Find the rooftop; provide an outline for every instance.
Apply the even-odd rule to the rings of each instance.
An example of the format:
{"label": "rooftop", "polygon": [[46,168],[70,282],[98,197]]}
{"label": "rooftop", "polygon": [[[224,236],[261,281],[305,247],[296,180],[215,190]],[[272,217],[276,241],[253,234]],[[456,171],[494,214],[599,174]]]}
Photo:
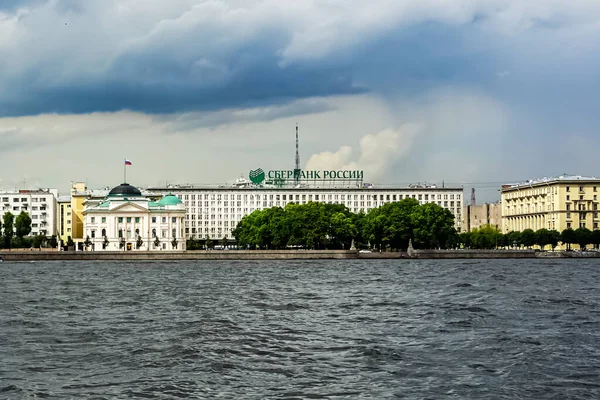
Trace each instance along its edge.
{"label": "rooftop", "polygon": [[527,187],[535,185],[546,184],[553,183],[561,181],[566,181],[570,182],[575,181],[598,181],[600,184],[600,178],[593,176],[586,176],[565,174],[555,177],[545,177],[512,184],[503,185],[502,190],[523,187]]}

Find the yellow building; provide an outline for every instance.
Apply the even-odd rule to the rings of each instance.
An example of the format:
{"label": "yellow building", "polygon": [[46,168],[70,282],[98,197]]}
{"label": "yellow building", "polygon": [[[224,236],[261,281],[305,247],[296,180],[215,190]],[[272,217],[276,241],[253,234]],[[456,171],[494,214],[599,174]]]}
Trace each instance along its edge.
{"label": "yellow building", "polygon": [[71,230],[72,234],[70,235],[73,241],[83,240],[83,212],[84,206],[83,204],[87,196],[87,188],[85,182],[71,182],[71,205],[72,217]]}
{"label": "yellow building", "polygon": [[57,209],[56,213],[57,217],[57,231],[56,233],[59,239],[66,243],[68,236],[72,236],[72,225],[71,196],[59,196],[57,200]]}
{"label": "yellow building", "polygon": [[84,240],[84,218],[83,213],[85,206],[94,203],[100,203],[108,193],[108,189],[98,190],[88,190],[86,183],[82,182],[71,182],[71,195],[70,199],[71,213],[71,232],[70,236],[74,242],[82,244]]}
{"label": "yellow building", "polygon": [[594,230],[599,228],[598,196],[600,192],[600,178],[576,176],[560,176],[553,178],[548,178],[511,185],[504,185],[501,190],[502,216],[502,231],[506,233],[512,231],[522,231],[526,229],[536,230],[544,228],[561,232],[568,228],[576,229],[582,227]]}

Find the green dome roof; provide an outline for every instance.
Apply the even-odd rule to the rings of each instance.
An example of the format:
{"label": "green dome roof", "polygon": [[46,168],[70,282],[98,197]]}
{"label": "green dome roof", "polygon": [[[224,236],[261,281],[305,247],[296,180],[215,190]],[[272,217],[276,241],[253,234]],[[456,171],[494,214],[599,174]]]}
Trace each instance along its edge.
{"label": "green dome roof", "polygon": [[176,196],[172,194],[168,194],[162,198],[158,203],[159,206],[165,206],[182,204],[182,201]]}

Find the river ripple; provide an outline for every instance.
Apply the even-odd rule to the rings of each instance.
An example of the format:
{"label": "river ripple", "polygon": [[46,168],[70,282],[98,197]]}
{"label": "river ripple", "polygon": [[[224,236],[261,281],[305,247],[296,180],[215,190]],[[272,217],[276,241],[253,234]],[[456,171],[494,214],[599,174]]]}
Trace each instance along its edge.
{"label": "river ripple", "polygon": [[329,399],[392,398],[425,399],[455,398],[466,399],[537,399],[600,398],[600,267],[596,260],[437,260],[351,261],[178,262],[128,263],[108,262],[2,263],[0,269],[0,398],[126,398]]}

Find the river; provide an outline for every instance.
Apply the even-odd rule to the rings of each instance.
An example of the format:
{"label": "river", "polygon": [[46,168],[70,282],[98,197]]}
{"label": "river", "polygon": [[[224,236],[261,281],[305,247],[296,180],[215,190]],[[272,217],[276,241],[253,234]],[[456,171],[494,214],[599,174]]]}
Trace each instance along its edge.
{"label": "river", "polygon": [[48,262],[0,264],[0,398],[86,398],[361,399],[444,399],[535,399],[600,398],[600,263],[595,260],[385,260],[221,262]]}

